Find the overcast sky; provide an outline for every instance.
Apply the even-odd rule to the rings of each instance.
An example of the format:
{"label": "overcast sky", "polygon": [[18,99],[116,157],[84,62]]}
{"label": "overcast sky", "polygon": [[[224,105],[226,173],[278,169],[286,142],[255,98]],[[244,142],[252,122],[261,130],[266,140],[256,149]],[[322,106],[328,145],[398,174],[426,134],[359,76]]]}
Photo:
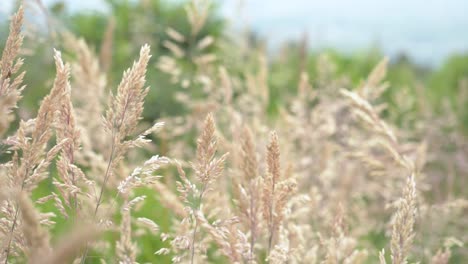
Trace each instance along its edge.
{"label": "overcast sky", "polygon": [[[221,5],[221,13],[228,18],[234,26],[248,25],[267,38],[273,46],[287,39],[298,39],[306,30],[309,36],[311,48],[332,47],[348,52],[366,48],[376,44],[383,49],[386,55],[393,56],[404,51],[419,62],[436,65],[450,54],[457,52],[468,52],[468,0],[286,0],[217,0]],[[101,0],[66,0],[69,10],[87,9],[104,11],[106,6]],[[12,0],[1,0],[0,12],[5,12]],[[46,3],[52,3],[56,0],[42,0]]]}

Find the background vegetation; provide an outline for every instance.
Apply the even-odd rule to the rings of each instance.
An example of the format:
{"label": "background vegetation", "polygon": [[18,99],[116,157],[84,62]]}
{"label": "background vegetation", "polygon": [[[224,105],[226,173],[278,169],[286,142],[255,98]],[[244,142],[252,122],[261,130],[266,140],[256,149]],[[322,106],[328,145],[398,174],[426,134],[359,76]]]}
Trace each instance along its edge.
{"label": "background vegetation", "polygon": [[[416,220],[417,231],[409,258],[410,262],[433,263],[449,263],[435,258],[450,250],[450,263],[462,263],[468,256],[466,248],[467,213],[468,141],[468,54],[455,54],[435,69],[412,63],[407,57],[394,58],[387,64],[377,47],[353,54],[342,54],[333,50],[325,50],[317,53],[308,51],[306,38],[286,44],[273,54],[266,54],[267,40],[260,39],[254,32],[233,32],[211,4],[206,11],[206,19],[196,31],[196,23],[187,16],[186,3],[157,0],[147,1],[106,0],[111,13],[83,12],[68,13],[65,2],[47,8],[32,1],[27,5],[24,31],[26,36],[21,56],[25,59],[25,90],[17,112],[18,120],[27,120],[34,117],[42,100],[50,91],[56,72],[53,48],[63,51],[63,61],[79,61],[81,57],[75,45],[81,37],[99,60],[99,67],[106,79],[105,94],[118,87],[125,69],[131,66],[142,46],[147,43],[152,47],[146,74],[146,84],[151,87],[145,101],[145,108],[137,131],[159,120],[165,120],[168,128],[157,135],[150,135],[156,144],[136,152],[129,152],[126,163],[137,164],[155,154],[181,160],[183,169],[191,168],[189,161],[195,162],[196,136],[204,132],[203,119],[208,112],[214,112],[220,136],[220,152],[236,150],[228,141],[238,139],[230,127],[236,125],[236,111],[252,128],[257,148],[272,144],[264,131],[276,126],[282,145],[282,151],[298,153],[294,155],[286,154],[300,175],[310,173],[339,175],[340,167],[336,164],[331,173],[315,163],[326,162],[313,155],[326,155],[327,151],[342,150],[344,157],[330,158],[333,162],[349,161],[349,175],[357,174],[355,159],[366,165],[367,176],[356,176],[356,184],[369,184],[365,191],[358,187],[349,187],[355,192],[364,194],[355,202],[370,214],[365,217],[353,211],[353,204],[344,202],[348,196],[355,200],[354,194],[342,190],[342,180],[353,181],[347,178],[307,180],[308,194],[316,191],[312,186],[339,190],[344,198],[336,198],[334,193],[324,194],[320,201],[312,197],[310,201],[332,206],[333,210],[307,220],[317,228],[327,226],[313,222],[326,219],[337,225],[342,224],[329,219],[349,217],[348,228],[333,226],[331,233],[338,233],[336,240],[315,237],[309,241],[322,241],[317,255],[332,263],[339,263],[349,257],[338,254],[333,262],[329,252],[356,252],[367,247],[369,257],[362,263],[375,263],[379,260],[378,252],[387,246],[390,235],[385,223],[390,221],[391,210],[380,214],[384,224],[370,224],[374,229],[364,232],[358,229],[360,221],[371,219],[376,201],[394,202],[406,183],[393,175],[384,188],[396,188],[381,197],[372,189],[374,170],[396,172],[408,171],[424,174],[417,182],[421,214],[428,217],[426,221]],[[132,213],[132,217],[153,219],[163,233],[173,233],[177,214],[161,200],[163,194],[150,188],[135,188],[132,194],[136,197],[145,196],[147,200]],[[352,129],[362,129],[364,125],[342,120],[351,118],[349,113],[361,107],[359,99],[347,106],[340,89],[354,91],[376,106],[375,113],[391,125],[401,142],[393,142],[387,131],[377,129],[380,123],[371,120],[371,129],[361,135]],[[176,256],[188,257],[176,250],[168,254],[154,255],[161,248],[177,247],[148,231],[134,236],[138,250],[136,260],[140,263],[168,263]],[[384,164],[377,165],[359,155],[374,155],[381,164],[390,160],[383,151],[372,146],[364,150],[358,148],[356,142],[366,142],[365,136],[374,134],[390,145],[403,167],[391,170]],[[55,225],[49,229],[54,240],[65,233],[73,223],[59,212],[55,203],[37,205],[41,212],[56,212]],[[59,174],[57,166],[51,164],[50,175],[30,193],[33,201],[48,195],[57,188],[52,179]],[[198,261],[223,263],[233,258],[217,252],[209,239],[205,249],[196,249],[207,253]],[[184,181],[174,166],[160,171],[167,189],[175,191],[175,180]],[[115,255],[122,256],[121,248],[104,246],[106,253],[91,249],[91,255],[115,264]],[[427,153],[425,164],[407,165],[400,156],[415,156],[417,151]],[[433,210],[453,208],[455,212],[445,212],[444,219],[433,226],[443,226],[432,234]],[[332,133],[318,125],[330,119],[336,120],[336,131]],[[104,240],[111,244],[121,238],[121,232],[106,232]],[[341,238],[356,235],[353,251],[349,251]],[[4,45],[8,34],[8,22],[1,25],[0,45]],[[258,261],[262,264],[271,248],[259,246]],[[333,142],[332,147],[304,147],[308,142],[320,144],[321,140]],[[239,174],[235,159],[227,162],[230,174]],[[281,256],[275,256],[279,263],[302,263],[300,258],[281,261]],[[11,160],[11,153],[1,151],[0,162]],[[12,135],[19,128],[19,122],[13,122],[7,134]],[[116,223],[125,222],[121,213],[111,217]],[[365,92],[370,83],[383,92]],[[115,200],[119,207],[124,207],[129,197]],[[348,130],[354,142],[341,142]],[[324,129],[321,135],[307,136],[314,129]],[[81,165],[85,173],[93,171],[92,165]],[[235,183],[226,188],[226,193],[235,193]],[[128,174],[130,169],[115,168],[119,173]],[[86,263],[99,263],[98,258],[88,258]],[[372,111],[360,108],[364,115],[372,116]],[[346,215],[338,214],[343,201]],[[177,42],[177,38],[171,30],[176,31],[184,41]],[[264,164],[258,170],[265,171],[272,164]],[[229,73],[230,85],[226,84],[225,70]],[[116,192],[107,195],[110,203]],[[309,164],[306,157],[311,157],[315,164]],[[360,263],[357,256],[350,263]],[[72,72],[72,95],[75,80]],[[303,153],[307,154],[302,161],[298,157]],[[120,263],[133,263],[121,258]],[[260,161],[267,154],[258,154]],[[231,85],[230,91],[221,90]],[[331,110],[322,110],[328,104]],[[355,157],[351,162],[346,155]],[[118,185],[114,181],[109,189]],[[387,252],[387,262],[392,260]],[[234,208],[235,202],[227,202]],[[260,121],[264,126],[256,127]],[[215,232],[207,228],[206,233]]]}

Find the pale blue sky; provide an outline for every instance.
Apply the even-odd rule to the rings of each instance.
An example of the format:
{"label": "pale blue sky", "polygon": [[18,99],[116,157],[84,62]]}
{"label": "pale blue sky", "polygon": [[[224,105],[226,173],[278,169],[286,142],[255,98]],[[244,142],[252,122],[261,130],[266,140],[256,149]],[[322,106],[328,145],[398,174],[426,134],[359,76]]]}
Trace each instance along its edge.
{"label": "pale blue sky", "polygon": [[[298,39],[304,31],[308,31],[311,48],[333,47],[346,52],[361,50],[376,44],[381,47],[386,55],[393,56],[403,51],[419,62],[437,65],[450,54],[457,52],[468,52],[468,0],[286,0],[217,0],[221,5],[221,13],[228,18],[233,26],[248,25],[267,38],[273,47],[286,39]],[[66,0],[70,10],[84,9],[99,10],[105,10],[106,6],[99,0]],[[0,12],[6,12],[10,0],[1,0]],[[42,0],[47,4],[57,0]]]}

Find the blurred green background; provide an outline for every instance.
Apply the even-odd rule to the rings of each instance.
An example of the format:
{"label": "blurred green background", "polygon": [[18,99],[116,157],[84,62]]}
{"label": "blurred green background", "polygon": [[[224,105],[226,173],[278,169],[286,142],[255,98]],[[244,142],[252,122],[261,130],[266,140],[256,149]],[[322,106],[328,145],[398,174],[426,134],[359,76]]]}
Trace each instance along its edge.
{"label": "blurred green background", "polygon": [[[35,85],[25,90],[25,98],[22,102],[23,109],[35,109],[40,99],[47,93],[54,73],[52,61],[52,47],[62,48],[54,33],[62,31],[64,28],[85,39],[90,46],[98,53],[108,24],[112,18],[115,22],[115,26],[112,53],[112,66],[108,71],[109,87],[116,87],[124,69],[130,66],[143,43],[151,43],[153,58],[147,75],[151,91],[146,104],[145,119],[153,120],[163,115],[180,115],[184,109],[174,98],[174,92],[182,88],[171,82],[167,74],[163,74],[154,65],[157,58],[170,52],[161,44],[167,37],[165,30],[169,26],[186,35],[191,31],[184,10],[185,1],[166,1],[162,0],[146,1],[105,0],[110,12],[101,12],[89,10],[75,10],[70,13],[67,1],[60,1],[47,7],[47,14],[36,7],[36,13],[29,13],[28,23],[42,25],[35,29],[35,40],[26,38],[25,44],[29,51],[25,56],[26,83]],[[458,116],[462,127],[466,132],[468,125],[468,107],[460,100],[459,95],[466,94],[467,85],[462,85],[468,78],[468,54],[454,54],[447,58],[439,65],[423,65],[415,63],[403,53],[396,57],[392,57],[387,78],[391,86],[385,95],[389,107],[394,107],[397,113],[408,114],[409,109],[400,109],[397,95],[403,90],[408,97],[419,97],[424,96],[434,112],[440,111],[441,107],[450,107]],[[316,51],[305,50],[303,40],[293,41],[289,40],[281,45],[269,58],[270,108],[274,111],[281,102],[280,97],[296,91],[300,70],[306,70],[313,80],[317,73],[317,60],[325,55],[333,67],[333,78],[346,78],[355,87],[364,80],[374,66],[386,55],[376,45],[350,54],[327,48]],[[220,5],[213,4],[207,24],[197,38],[212,35],[222,43],[231,43],[241,33],[232,31],[226,18],[220,12]],[[245,35],[249,46],[260,49],[268,46],[268,41],[255,31],[247,29]],[[233,63],[235,50],[215,46],[210,49],[221,59],[218,63]],[[7,21],[2,19],[0,42],[3,46],[8,27]],[[391,117],[398,121],[398,114]],[[30,1],[31,6],[36,1]],[[418,87],[423,89],[418,92]]]}

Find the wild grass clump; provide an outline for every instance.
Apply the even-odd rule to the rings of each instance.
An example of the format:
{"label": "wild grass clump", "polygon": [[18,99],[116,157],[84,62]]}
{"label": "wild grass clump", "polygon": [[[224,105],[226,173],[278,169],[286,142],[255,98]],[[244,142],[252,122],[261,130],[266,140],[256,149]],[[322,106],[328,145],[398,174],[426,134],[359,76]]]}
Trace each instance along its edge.
{"label": "wild grass clump", "polygon": [[[108,75],[111,61],[113,23],[109,27],[102,47],[107,50],[99,57],[85,41],[62,29],[57,38],[62,44],[54,49],[55,77],[49,92],[40,103],[34,118],[18,118],[16,107],[24,89],[34,89],[35,83],[24,84],[23,59],[19,58],[23,41],[23,7],[12,17],[10,31],[0,63],[0,184],[0,261],[4,263],[382,263],[457,263],[468,256],[463,244],[467,243],[466,190],[458,190],[457,185],[466,182],[466,135],[456,130],[447,131],[437,112],[424,107],[425,99],[419,97],[421,107],[412,114],[419,116],[410,128],[395,121],[382,95],[392,87],[385,81],[388,59],[383,59],[356,88],[348,80],[336,77],[332,62],[325,56],[317,61],[317,76],[312,76],[303,68],[297,75],[298,83],[288,83],[297,92],[279,99],[276,110],[272,111],[271,69],[262,48],[232,49],[233,44],[211,36],[201,36],[210,8],[206,1],[193,1],[186,8],[189,31],[184,34],[171,27],[165,31],[169,38],[162,43],[170,53],[154,58],[149,45],[142,45],[137,60],[124,72],[119,84],[115,85]],[[175,99],[185,108],[182,115],[164,116],[156,122],[143,119],[143,110],[153,108],[144,101],[158,82],[148,82],[146,77],[156,70],[182,89],[174,93]],[[446,136],[456,144],[449,150],[441,149]],[[445,119],[456,120],[455,114],[447,111]],[[246,60],[231,60],[233,53]]]}

